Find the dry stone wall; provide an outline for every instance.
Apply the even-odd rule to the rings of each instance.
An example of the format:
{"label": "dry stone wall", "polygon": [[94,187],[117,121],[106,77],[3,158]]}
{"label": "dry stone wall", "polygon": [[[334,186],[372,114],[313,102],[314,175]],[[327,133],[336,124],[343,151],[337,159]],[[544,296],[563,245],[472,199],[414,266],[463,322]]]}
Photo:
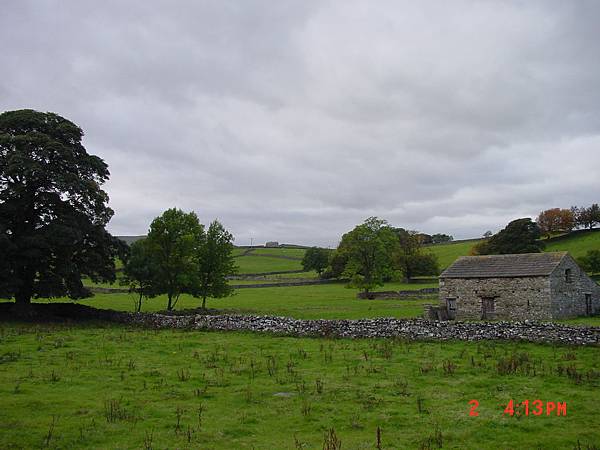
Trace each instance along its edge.
{"label": "dry stone wall", "polygon": [[55,305],[55,314],[74,317],[109,321],[155,328],[171,328],[203,330],[264,332],[276,334],[303,337],[376,338],[398,338],[410,340],[463,340],[467,341],[490,340],[515,340],[575,345],[593,345],[600,346],[600,327],[583,327],[541,322],[488,322],[430,321],[422,319],[404,319],[384,318],[353,320],[305,320],[283,317],[244,315],[217,315],[211,314],[177,315],[134,313],[95,309],[78,305],[74,311],[73,305],[66,305],[61,309],[60,305]]}

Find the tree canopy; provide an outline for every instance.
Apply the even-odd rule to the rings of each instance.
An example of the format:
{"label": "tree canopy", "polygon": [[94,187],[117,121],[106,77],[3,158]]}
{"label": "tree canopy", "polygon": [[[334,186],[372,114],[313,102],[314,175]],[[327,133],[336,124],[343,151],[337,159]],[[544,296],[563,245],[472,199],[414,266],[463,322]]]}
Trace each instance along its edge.
{"label": "tree canopy", "polygon": [[543,251],[544,245],[539,239],[541,235],[539,226],[529,218],[520,218],[512,221],[503,229],[488,239],[479,243],[472,248],[472,253],[477,255],[500,254],[535,253]]}
{"label": "tree canopy", "polygon": [[206,308],[206,297],[218,298],[222,298],[233,294],[233,288],[229,285],[227,277],[236,273],[237,269],[232,253],[233,249],[233,235],[226,230],[221,223],[215,220],[210,225],[207,231],[202,237],[202,241],[199,246],[197,255],[198,283],[194,293],[195,296],[202,298],[202,308]]}
{"label": "tree canopy", "polygon": [[302,260],[302,266],[305,271],[315,270],[320,276],[328,265],[329,263],[329,255],[330,251],[326,249],[317,247],[312,247],[307,249]]}
{"label": "tree canopy", "polygon": [[88,154],[82,143],[83,132],[77,125],[54,113],[44,113],[31,110],[18,110],[0,114],[0,252],[2,259],[0,270],[0,297],[15,298],[17,309],[26,311],[32,298],[49,298],[67,296],[80,299],[91,294],[83,286],[81,276],[87,276],[96,281],[115,281],[115,257],[127,247],[104,229],[114,213],[107,205],[109,197],[100,187],[109,177],[108,167],[101,158]]}
{"label": "tree canopy", "polygon": [[152,221],[147,238],[148,256],[152,261],[155,272],[153,276],[153,292],[157,294],[167,294],[167,309],[172,310],[182,293],[194,294],[198,281],[198,273],[196,259],[203,237],[204,227],[199,221],[197,216],[194,212],[186,213],[179,209],[174,208],[166,210],[163,214]]}
{"label": "tree canopy", "polygon": [[406,230],[403,228],[395,228],[394,231],[396,233],[399,244],[398,250],[395,256],[395,262],[397,269],[401,271],[408,282],[415,276],[430,275],[438,275],[439,269],[436,256],[430,253],[427,253],[422,250],[422,243],[421,236],[418,232]]}
{"label": "tree canopy", "polygon": [[344,275],[350,278],[350,286],[356,287],[363,290],[368,295],[369,291],[375,287],[383,285],[384,278],[391,276],[393,271],[393,259],[398,250],[399,243],[396,235],[393,230],[385,220],[381,220],[375,217],[371,217],[362,224],[357,226],[351,231],[343,235],[341,242],[338,248],[338,252],[347,258]]}

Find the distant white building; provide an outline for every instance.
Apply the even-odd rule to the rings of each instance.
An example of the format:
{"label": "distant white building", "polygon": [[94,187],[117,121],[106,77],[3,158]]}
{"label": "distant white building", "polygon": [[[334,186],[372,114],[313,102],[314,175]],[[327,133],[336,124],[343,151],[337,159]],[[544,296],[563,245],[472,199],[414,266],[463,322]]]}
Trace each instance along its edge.
{"label": "distant white building", "polygon": [[265,247],[271,248],[274,247],[279,247],[279,243],[276,241],[270,241],[265,243]]}

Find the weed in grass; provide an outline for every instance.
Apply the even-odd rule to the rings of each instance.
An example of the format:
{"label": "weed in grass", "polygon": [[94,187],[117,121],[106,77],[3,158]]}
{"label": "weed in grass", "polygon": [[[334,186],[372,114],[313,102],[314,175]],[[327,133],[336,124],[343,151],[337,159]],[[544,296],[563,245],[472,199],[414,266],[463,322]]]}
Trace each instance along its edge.
{"label": "weed in grass", "polygon": [[524,373],[528,375],[530,374],[532,367],[530,363],[530,355],[526,352],[514,353],[513,351],[510,355],[498,358],[496,366],[498,375],[511,375],[520,372]]}
{"label": "weed in grass", "polygon": [[248,385],[244,391],[244,394],[245,402],[249,404],[252,403],[253,397],[253,393],[251,385]]}
{"label": "weed in grass", "polygon": [[411,395],[408,389],[408,381],[405,379],[398,379],[394,381],[394,390],[397,395],[407,396]]}
{"label": "weed in grass", "polygon": [[446,360],[443,364],[443,370],[445,375],[452,375],[454,374],[456,369],[456,365],[450,360]]}
{"label": "weed in grass", "polygon": [[351,421],[350,426],[351,428],[356,430],[360,430],[364,428],[364,426],[361,421],[360,417],[357,412],[356,414],[355,414],[351,417]]}
{"label": "weed in grass", "polygon": [[420,365],[419,370],[420,374],[424,375],[434,370],[434,367],[432,363],[430,362],[425,362]]}
{"label": "weed in grass", "polygon": [[330,428],[324,435],[323,450],[341,450],[342,446],[342,442],[337,436],[335,432],[334,428]]}
{"label": "weed in grass", "polygon": [[308,447],[308,444],[304,442],[300,441],[296,434],[294,434],[294,446],[296,450],[302,450]]}
{"label": "weed in grass", "polygon": [[58,416],[54,415],[52,415],[52,419],[49,425],[49,427],[43,441],[43,447],[49,447],[52,439],[54,435],[55,428],[58,421]]}
{"label": "weed in grass", "polygon": [[443,436],[441,430],[437,424],[433,432],[433,433],[424,439],[419,443],[419,450],[426,450],[439,449],[443,448]]}
{"label": "weed in grass", "polygon": [[127,366],[129,371],[131,371],[135,370],[136,366],[136,362],[132,359],[129,359],[128,364]]}
{"label": "weed in grass", "polygon": [[304,417],[305,417],[309,416],[311,412],[312,406],[310,402],[307,398],[302,398],[301,407],[301,412]]}
{"label": "weed in grass", "polygon": [[180,382],[184,382],[189,380],[190,378],[190,371],[187,369],[182,368],[177,370],[177,377]]}
{"label": "weed in grass", "polygon": [[122,404],[122,399],[109,399],[104,402],[104,414],[105,418],[108,423],[115,423],[122,420],[126,420],[131,417],[129,413],[126,409]]}
{"label": "weed in grass", "polygon": [[267,369],[269,376],[273,377],[277,372],[277,365],[275,357],[271,356],[267,356]]}
{"label": "weed in grass", "polygon": [[377,450],[381,450],[382,449],[381,444],[381,428],[378,426],[376,430],[376,442],[375,447]]}
{"label": "weed in grass", "polygon": [[425,407],[425,403],[424,398],[420,397],[422,396],[417,396],[416,402],[417,404],[417,410],[418,414],[429,414],[429,412]]}
{"label": "weed in grass", "polygon": [[184,409],[178,406],[176,409],[175,413],[176,417],[175,432],[177,435],[181,430],[181,419],[185,411]]}
{"label": "weed in grass", "polygon": [[318,394],[322,394],[323,392],[323,381],[319,378],[318,377],[315,381],[315,385],[316,393]]}
{"label": "weed in grass", "polygon": [[152,450],[153,448],[153,442],[154,430],[152,429],[150,430],[145,432],[145,437],[143,442],[143,446],[144,450]]}
{"label": "weed in grass", "polygon": [[60,381],[61,379],[60,375],[53,369],[48,378],[49,381],[54,383]]}

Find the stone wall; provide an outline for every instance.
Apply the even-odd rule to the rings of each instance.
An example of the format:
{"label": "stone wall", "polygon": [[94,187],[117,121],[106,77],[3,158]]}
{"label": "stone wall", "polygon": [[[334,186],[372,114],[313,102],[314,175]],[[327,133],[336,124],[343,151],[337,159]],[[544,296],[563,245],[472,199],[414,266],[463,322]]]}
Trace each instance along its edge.
{"label": "stone wall", "polygon": [[521,320],[551,320],[550,289],[549,277],[520,277],[518,278],[474,278],[458,279],[450,278],[440,279],[440,299],[441,305],[445,305],[447,297],[456,299],[456,320],[482,320],[482,297],[489,297],[494,298],[495,313],[487,318],[492,319]]}
{"label": "stone wall", "polygon": [[385,291],[377,291],[371,292],[367,295],[363,292],[359,292],[357,295],[358,298],[363,299],[380,299],[401,298],[414,297],[427,296],[431,296],[437,294],[440,290],[437,288],[424,288],[416,290]]}
{"label": "stone wall", "polygon": [[[65,319],[110,321],[124,324],[154,328],[190,329],[197,330],[262,332],[301,337],[378,338],[398,338],[410,340],[438,341],[455,340],[475,341],[484,340],[514,340],[575,345],[591,345],[600,346],[600,327],[569,326],[555,323],[527,322],[490,322],[430,321],[422,319],[404,319],[384,318],[353,320],[303,320],[284,317],[241,315],[192,314],[184,315],[170,314],[132,313],[109,310],[103,310],[77,304],[33,303],[38,314],[43,312],[48,317]],[[0,318],[15,320],[10,313],[13,303],[0,303]]]}

